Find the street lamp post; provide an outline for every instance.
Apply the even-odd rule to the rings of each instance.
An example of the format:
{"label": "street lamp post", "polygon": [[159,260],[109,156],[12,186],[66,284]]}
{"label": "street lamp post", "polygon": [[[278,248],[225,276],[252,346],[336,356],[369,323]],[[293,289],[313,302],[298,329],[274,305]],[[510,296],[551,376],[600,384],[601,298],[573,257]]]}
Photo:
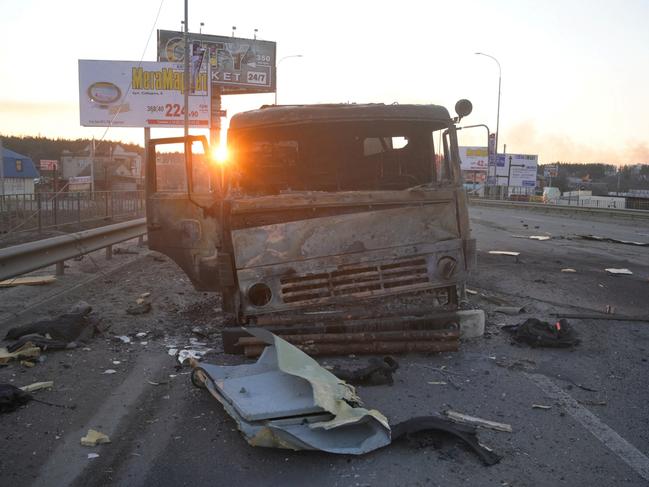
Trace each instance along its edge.
{"label": "street lamp post", "polygon": [[277,97],[278,83],[277,72],[279,68],[280,63],[284,60],[290,58],[300,58],[304,56],[301,54],[295,54],[293,55],[288,55],[281,58],[279,60],[276,65],[275,82],[275,94],[274,104],[277,105]]}
{"label": "street lamp post", "polygon": [[498,60],[494,57],[488,54],[480,52],[476,52],[475,55],[482,55],[487,57],[493,60],[497,63],[499,69],[498,92],[497,115],[496,135],[495,140],[495,153],[494,155],[497,159],[498,149],[499,127],[499,114],[500,110],[501,90],[501,79],[502,75],[501,66]]}

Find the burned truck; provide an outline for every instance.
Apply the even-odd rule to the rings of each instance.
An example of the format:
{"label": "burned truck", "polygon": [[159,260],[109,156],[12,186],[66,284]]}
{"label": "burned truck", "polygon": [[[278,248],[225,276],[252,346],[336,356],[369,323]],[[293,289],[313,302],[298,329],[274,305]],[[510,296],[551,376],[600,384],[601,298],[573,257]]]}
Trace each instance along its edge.
{"label": "burned truck", "polygon": [[184,270],[196,289],[222,293],[223,309],[241,324],[265,315],[370,300],[376,303],[389,296],[428,290],[438,303],[453,307],[475,260],[475,242],[470,236],[466,197],[461,180],[456,123],[471,111],[471,104],[463,99],[456,105],[457,117],[452,118],[445,107],[433,105],[340,104],[284,106],[267,106],[233,116],[228,132],[229,159],[224,165],[213,162],[205,137],[172,138],[151,140],[148,147],[147,178],[147,222],[149,247],[170,257]]}

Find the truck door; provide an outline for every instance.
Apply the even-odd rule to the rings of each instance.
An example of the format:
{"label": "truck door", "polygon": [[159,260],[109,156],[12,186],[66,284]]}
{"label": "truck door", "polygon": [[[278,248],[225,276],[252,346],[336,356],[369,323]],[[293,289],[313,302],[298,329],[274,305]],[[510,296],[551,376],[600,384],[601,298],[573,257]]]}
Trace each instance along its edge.
{"label": "truck door", "polygon": [[206,137],[201,136],[151,139],[147,153],[146,189],[147,195],[147,227],[149,248],[165,254],[178,264],[190,278],[195,287],[200,290],[218,291],[233,283],[229,256],[223,253],[223,237],[222,215],[223,209],[222,168],[212,162]]}

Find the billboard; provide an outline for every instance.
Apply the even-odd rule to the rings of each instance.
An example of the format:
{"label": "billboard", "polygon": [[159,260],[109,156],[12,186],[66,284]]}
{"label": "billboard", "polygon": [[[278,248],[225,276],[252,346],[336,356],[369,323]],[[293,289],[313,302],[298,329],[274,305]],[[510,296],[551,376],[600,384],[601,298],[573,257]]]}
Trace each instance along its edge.
{"label": "billboard", "polygon": [[544,175],[546,178],[553,177],[557,177],[558,175],[558,165],[554,164],[555,165],[547,165],[543,166],[544,171]]}
{"label": "billboard", "polygon": [[465,171],[482,171],[486,172],[488,167],[488,147],[467,147],[461,146],[459,148],[459,152],[461,164],[461,169]]}
{"label": "billboard", "polygon": [[[213,88],[219,88],[223,94],[267,93],[275,91],[276,42],[232,37],[190,33],[189,38],[192,53],[197,45],[206,50],[206,56],[210,63],[211,80]],[[184,48],[183,33],[178,31],[158,30],[158,61],[169,62],[183,62],[184,56]]]}
{"label": "billboard", "polygon": [[41,159],[39,162],[40,169],[46,171],[53,171],[57,170],[58,165],[59,161],[57,160],[47,160]]}
{"label": "billboard", "polygon": [[500,186],[506,186],[525,187],[532,188],[536,187],[538,155],[512,154],[497,154],[496,159],[496,184]]}
{"label": "billboard", "polygon": [[[88,60],[79,60],[79,84],[80,118],[82,126],[115,127],[184,127],[184,67],[181,63]],[[205,62],[202,70],[198,70],[189,93],[189,124],[193,127],[207,128],[210,124],[210,85]]]}

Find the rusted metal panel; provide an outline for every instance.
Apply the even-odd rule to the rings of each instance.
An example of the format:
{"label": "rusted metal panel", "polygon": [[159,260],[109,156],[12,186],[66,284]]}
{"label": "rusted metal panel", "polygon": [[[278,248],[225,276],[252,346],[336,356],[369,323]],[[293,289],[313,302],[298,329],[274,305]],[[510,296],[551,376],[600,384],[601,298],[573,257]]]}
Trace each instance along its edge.
{"label": "rusted metal panel", "polygon": [[[328,355],[367,354],[392,354],[418,352],[420,353],[441,352],[457,351],[459,348],[459,340],[452,340],[450,341],[392,341],[357,343],[328,343],[306,344],[298,344],[295,346],[311,356]],[[252,345],[244,348],[244,352],[247,357],[258,357],[263,351],[266,345]]]}
{"label": "rusted metal panel", "polygon": [[[361,343],[373,341],[383,341],[387,342],[394,341],[446,341],[459,339],[460,334],[459,330],[397,330],[391,331],[348,333],[314,333],[293,335],[283,334],[277,335],[292,344],[331,343]],[[263,341],[253,337],[244,337],[239,339],[238,344],[243,346],[262,345]]]}

